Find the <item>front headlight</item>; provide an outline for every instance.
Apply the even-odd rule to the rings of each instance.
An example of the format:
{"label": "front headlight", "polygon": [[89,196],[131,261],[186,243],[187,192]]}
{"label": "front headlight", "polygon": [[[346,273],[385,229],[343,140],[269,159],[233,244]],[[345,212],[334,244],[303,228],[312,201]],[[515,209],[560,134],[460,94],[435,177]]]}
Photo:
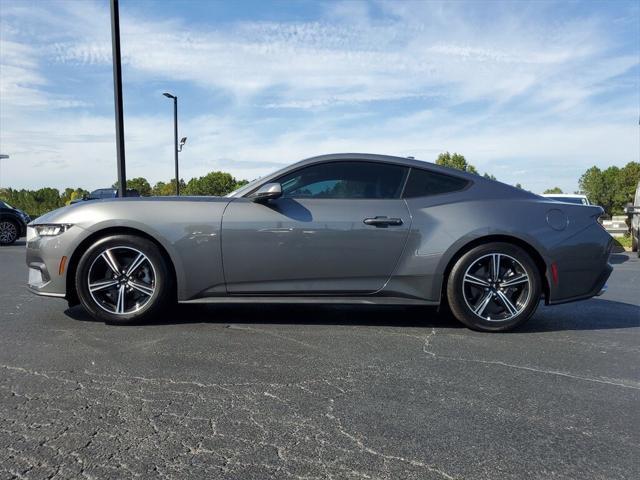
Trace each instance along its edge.
{"label": "front headlight", "polygon": [[73,225],[69,224],[40,224],[38,225],[34,225],[33,227],[37,236],[43,237],[48,236],[56,236],[64,232],[69,229]]}

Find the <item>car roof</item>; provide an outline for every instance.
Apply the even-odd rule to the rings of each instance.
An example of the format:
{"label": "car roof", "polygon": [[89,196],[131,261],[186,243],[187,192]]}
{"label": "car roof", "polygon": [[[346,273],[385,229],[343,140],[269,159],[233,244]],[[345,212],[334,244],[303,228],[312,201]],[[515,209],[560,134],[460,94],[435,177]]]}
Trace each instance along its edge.
{"label": "car roof", "polygon": [[478,174],[467,172],[460,170],[435,164],[435,163],[418,160],[413,158],[367,153],[352,153],[334,153],[310,157],[289,165],[267,175],[255,180],[233,192],[229,196],[237,197],[242,196],[255,189],[257,185],[267,183],[271,180],[303,167],[319,163],[335,161],[361,161],[387,163],[397,164],[408,167],[423,169],[447,175],[465,179],[477,185],[484,185],[493,189],[498,185],[528,197],[535,195],[530,192],[511,186],[495,180],[485,178]]}
{"label": "car roof", "polygon": [[348,152],[346,153],[336,153],[322,155],[306,158],[285,168],[288,169],[293,169],[312,164],[331,161],[347,161],[352,160],[398,164],[410,167],[427,169],[445,174],[453,175],[463,177],[474,181],[478,181],[479,175],[443,166],[413,158],[377,154]]}

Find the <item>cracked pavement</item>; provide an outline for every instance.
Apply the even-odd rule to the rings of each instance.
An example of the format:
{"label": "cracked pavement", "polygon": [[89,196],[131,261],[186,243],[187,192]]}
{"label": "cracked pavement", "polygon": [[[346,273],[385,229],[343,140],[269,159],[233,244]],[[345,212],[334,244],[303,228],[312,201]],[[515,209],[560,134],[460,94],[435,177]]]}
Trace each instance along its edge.
{"label": "cracked pavement", "polygon": [[468,330],[427,308],[263,305],[177,307],[154,325],[115,327],[92,321],[79,307],[67,310],[65,301],[35,297],[25,290],[24,244],[0,249],[0,324],[0,478],[99,478],[350,479],[639,478],[640,416],[640,260],[627,254],[614,255],[615,269],[605,296],[585,302],[541,308],[526,326],[510,334],[483,334]]}

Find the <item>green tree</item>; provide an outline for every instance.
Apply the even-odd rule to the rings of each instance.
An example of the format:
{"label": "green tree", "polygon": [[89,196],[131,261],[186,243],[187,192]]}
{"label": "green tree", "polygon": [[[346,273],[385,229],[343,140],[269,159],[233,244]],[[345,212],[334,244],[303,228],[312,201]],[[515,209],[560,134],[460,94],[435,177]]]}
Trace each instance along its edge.
{"label": "green tree", "polygon": [[168,195],[165,192],[167,188],[167,184],[165,182],[159,181],[152,187],[152,195],[155,196],[161,196]]}
{"label": "green tree", "polygon": [[[152,193],[152,189],[148,181],[143,177],[136,177],[131,179],[127,179],[127,189],[136,191],[142,196],[150,196]],[[111,187],[116,189],[119,188],[119,182],[117,180]]]}
{"label": "green tree", "polygon": [[523,189],[523,187],[520,183],[516,183],[515,187],[521,189]]}
{"label": "green tree", "polygon": [[547,189],[542,193],[547,194],[563,194],[563,192],[561,188],[556,186],[557,187],[549,188],[551,189]]}
{"label": "green tree", "polygon": [[436,160],[436,164],[439,165],[457,169],[460,170],[471,173],[478,174],[477,169],[472,165],[467,162],[464,156],[455,152],[452,154],[447,151],[439,154]]}
{"label": "green tree", "polygon": [[223,196],[233,191],[244,183],[239,182],[229,173],[219,171],[215,171],[198,178],[193,178],[186,184],[185,194],[190,195],[217,196]]}
{"label": "green tree", "polygon": [[142,196],[150,196],[152,190],[150,185],[148,181],[143,177],[135,177],[137,178],[127,179],[127,189],[131,189],[135,190]]}
{"label": "green tree", "polygon": [[[151,190],[151,194],[155,196],[171,196],[175,195],[176,191],[175,182],[175,178],[166,183],[161,181],[157,182]],[[185,180],[180,179],[180,189],[181,193],[185,192],[186,188]]]}
{"label": "green tree", "polygon": [[612,166],[602,170],[595,166],[588,169],[580,178],[579,183],[580,191],[584,193],[589,198],[590,202],[602,206],[605,211],[608,215],[614,215],[623,213],[625,205],[632,200],[638,181],[640,181],[640,163],[636,162],[630,162],[622,168]]}
{"label": "green tree", "polygon": [[34,218],[50,211],[61,207],[65,205],[63,197],[57,189],[45,187],[37,190],[15,190],[11,188],[3,189],[2,194],[0,198],[11,205],[24,211]]}
{"label": "green tree", "polygon": [[485,172],[483,176],[485,178],[492,180],[497,181],[497,178],[492,174],[487,173],[489,172]]}
{"label": "green tree", "polygon": [[625,208],[627,203],[633,202],[634,197],[637,186],[640,179],[640,162],[629,162],[622,168],[618,187],[620,191],[622,204],[620,206],[621,210]]}
{"label": "green tree", "polygon": [[61,194],[61,200],[64,205],[68,205],[74,200],[83,198],[84,195],[88,195],[89,193],[86,189],[78,188],[74,189],[69,187]]}

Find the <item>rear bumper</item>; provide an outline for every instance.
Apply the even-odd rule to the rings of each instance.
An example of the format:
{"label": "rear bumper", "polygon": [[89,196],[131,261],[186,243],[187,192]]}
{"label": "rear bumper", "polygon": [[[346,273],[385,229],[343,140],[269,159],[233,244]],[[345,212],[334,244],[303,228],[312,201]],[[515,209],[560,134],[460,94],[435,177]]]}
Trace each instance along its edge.
{"label": "rear bumper", "polygon": [[566,303],[587,299],[595,296],[599,296],[605,293],[607,289],[606,283],[613,269],[612,265],[607,263],[605,268],[599,276],[593,288],[587,293],[571,297],[555,299],[551,298],[548,304],[551,305]]}
{"label": "rear bumper", "polygon": [[609,258],[613,245],[613,238],[598,225],[594,224],[578,233],[571,238],[550,250],[550,256],[557,268],[557,275],[555,279],[551,271],[548,273],[549,283],[549,293],[548,304],[557,304],[586,299],[602,294],[613,267],[609,262]]}

